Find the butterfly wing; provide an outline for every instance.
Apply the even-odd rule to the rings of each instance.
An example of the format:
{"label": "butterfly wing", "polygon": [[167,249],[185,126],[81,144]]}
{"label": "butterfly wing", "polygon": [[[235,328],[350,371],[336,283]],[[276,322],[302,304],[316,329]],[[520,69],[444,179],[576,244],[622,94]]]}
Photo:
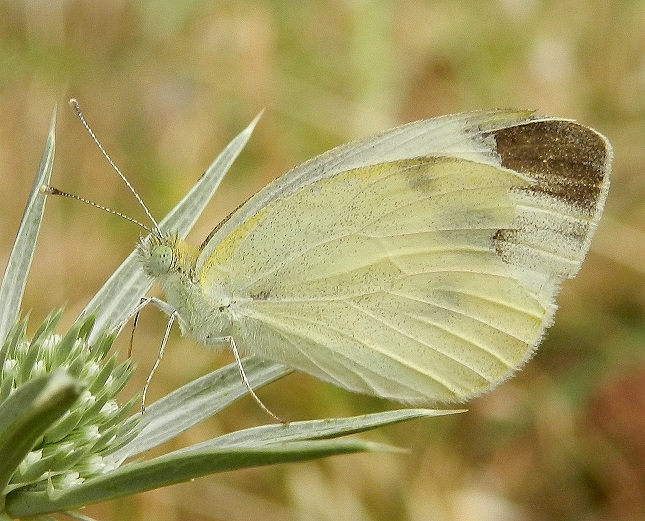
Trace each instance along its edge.
{"label": "butterfly wing", "polygon": [[497,109],[488,111],[474,111],[437,117],[432,119],[414,122],[390,129],[367,138],[355,140],[337,147],[311,159],[284,174],[257,193],[213,230],[203,244],[197,267],[203,266],[223,238],[274,200],[279,199],[303,186],[350,169],[404,159],[420,157],[444,156],[462,158],[495,165],[500,163],[494,152],[495,144],[489,133],[526,121],[533,111],[514,111]]}
{"label": "butterfly wing", "polygon": [[208,295],[229,295],[233,336],[240,351],[277,360],[348,389],[413,403],[460,400],[484,392],[504,380],[532,355],[555,311],[554,298],[562,281],[576,273],[587,250],[606,197],[611,150],[605,138],[587,127],[565,120],[529,117],[526,113],[497,111],[458,115],[415,123],[330,151],[286,174],[253,197],[213,233],[197,260],[203,289]]}

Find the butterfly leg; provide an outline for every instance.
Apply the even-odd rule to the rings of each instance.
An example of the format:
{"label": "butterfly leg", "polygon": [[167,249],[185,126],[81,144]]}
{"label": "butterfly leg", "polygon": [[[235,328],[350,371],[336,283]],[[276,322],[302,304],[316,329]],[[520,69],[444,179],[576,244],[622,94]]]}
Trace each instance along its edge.
{"label": "butterfly leg", "polygon": [[126,324],[132,319],[137,320],[138,315],[143,308],[149,304],[153,304],[159,309],[168,315],[171,315],[175,313],[175,309],[167,303],[155,297],[145,297],[140,299],[139,303],[122,321],[117,329],[116,335],[118,336],[122,331]]}
{"label": "butterfly leg", "polygon": [[177,316],[176,310],[167,303],[159,299],[152,297],[146,297],[141,299],[139,303],[123,322],[119,330],[119,333],[126,323],[133,317],[133,327],[128,355],[130,357],[132,350],[132,345],[135,327],[141,310],[148,304],[152,304],[168,315],[169,319],[157,357],[149,374],[146,379],[142,392],[141,410],[142,414],[145,412],[145,405],[147,393],[149,387],[152,379],[162,359],[172,326]]}
{"label": "butterfly leg", "polygon": [[158,367],[161,362],[171,329],[176,317],[176,313],[174,310],[169,316],[169,318],[161,345],[156,359],[150,372],[145,382],[142,392],[141,410],[142,414],[145,412],[145,405],[147,392],[152,379]]}
{"label": "butterfly leg", "polygon": [[[141,298],[141,301],[129,315],[124,323],[132,317],[136,321],[139,313],[145,306],[151,303],[169,316],[169,320],[164,335],[157,357],[143,387],[142,394],[141,410],[142,414],[145,412],[145,405],[148,388],[155,373],[163,357],[165,348],[169,337],[172,326],[177,316],[176,310],[165,301],[152,297]],[[263,411],[280,423],[285,424],[289,423],[277,416],[263,403],[254,391],[250,383],[244,370],[241,358],[233,337],[229,336],[220,339],[228,342],[230,346],[237,364],[242,382],[246,387],[253,398]]]}
{"label": "butterfly leg", "polygon": [[244,370],[240,355],[232,335],[227,337],[224,337],[229,343],[239,369],[240,376],[244,385],[246,386],[250,394],[263,411],[264,411],[275,420],[283,424],[289,423],[275,415],[267,406],[264,405],[264,404],[256,394],[251,385]]}
{"label": "butterfly leg", "polygon": [[139,303],[134,312],[133,322],[131,332],[129,345],[128,350],[128,358],[129,360],[132,356],[134,340],[134,336],[136,328],[142,308],[149,303],[149,298],[141,298]]}

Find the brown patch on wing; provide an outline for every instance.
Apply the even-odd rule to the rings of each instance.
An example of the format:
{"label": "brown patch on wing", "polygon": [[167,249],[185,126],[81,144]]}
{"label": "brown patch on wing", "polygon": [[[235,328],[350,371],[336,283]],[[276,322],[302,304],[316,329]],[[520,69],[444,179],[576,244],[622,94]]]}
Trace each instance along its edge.
{"label": "brown patch on wing", "polygon": [[546,193],[567,202],[590,217],[595,215],[607,169],[609,150],[603,138],[592,129],[571,121],[553,120],[532,122],[492,132],[497,144],[497,150],[503,166],[527,175],[537,181],[537,185],[524,190]]}

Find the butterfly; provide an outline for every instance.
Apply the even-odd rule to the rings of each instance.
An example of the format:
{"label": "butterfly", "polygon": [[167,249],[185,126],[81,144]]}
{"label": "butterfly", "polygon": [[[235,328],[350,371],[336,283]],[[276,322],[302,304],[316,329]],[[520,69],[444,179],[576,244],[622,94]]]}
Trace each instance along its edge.
{"label": "butterfly", "polygon": [[165,309],[177,319],[183,334],[210,349],[232,347],[239,362],[240,356],[255,355],[282,363],[343,388],[411,404],[463,401],[495,388],[531,358],[553,320],[560,284],[577,273],[590,245],[607,197],[612,156],[610,141],[594,130],[571,120],[537,116],[530,111],[486,110],[444,116],[403,125],[332,149],[296,167],[266,186],[221,222],[199,248],[157,230],[138,244],[142,269],[159,284],[165,295]]}

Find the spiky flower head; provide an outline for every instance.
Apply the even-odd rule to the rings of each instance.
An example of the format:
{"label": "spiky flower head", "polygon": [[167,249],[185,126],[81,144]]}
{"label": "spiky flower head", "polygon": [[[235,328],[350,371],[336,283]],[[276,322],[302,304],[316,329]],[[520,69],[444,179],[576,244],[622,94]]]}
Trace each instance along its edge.
{"label": "spiky flower head", "polygon": [[58,311],[49,315],[30,341],[26,338],[27,318],[23,319],[12,328],[0,351],[0,412],[6,402],[19,388],[41,377],[64,371],[76,381],[79,395],[65,413],[45,431],[14,472],[4,493],[22,487],[37,490],[45,488],[62,489],[82,482],[87,479],[112,470],[122,463],[112,454],[136,435],[136,421],[123,422],[138,397],[133,397],[124,404],[118,404],[116,396],[132,375],[132,367],[128,361],[117,364],[116,353],[108,357],[113,341],[113,336],[101,335],[91,346],[87,341],[93,325],[93,318],[86,319],[73,327],[63,336],[54,333],[62,312]]}

